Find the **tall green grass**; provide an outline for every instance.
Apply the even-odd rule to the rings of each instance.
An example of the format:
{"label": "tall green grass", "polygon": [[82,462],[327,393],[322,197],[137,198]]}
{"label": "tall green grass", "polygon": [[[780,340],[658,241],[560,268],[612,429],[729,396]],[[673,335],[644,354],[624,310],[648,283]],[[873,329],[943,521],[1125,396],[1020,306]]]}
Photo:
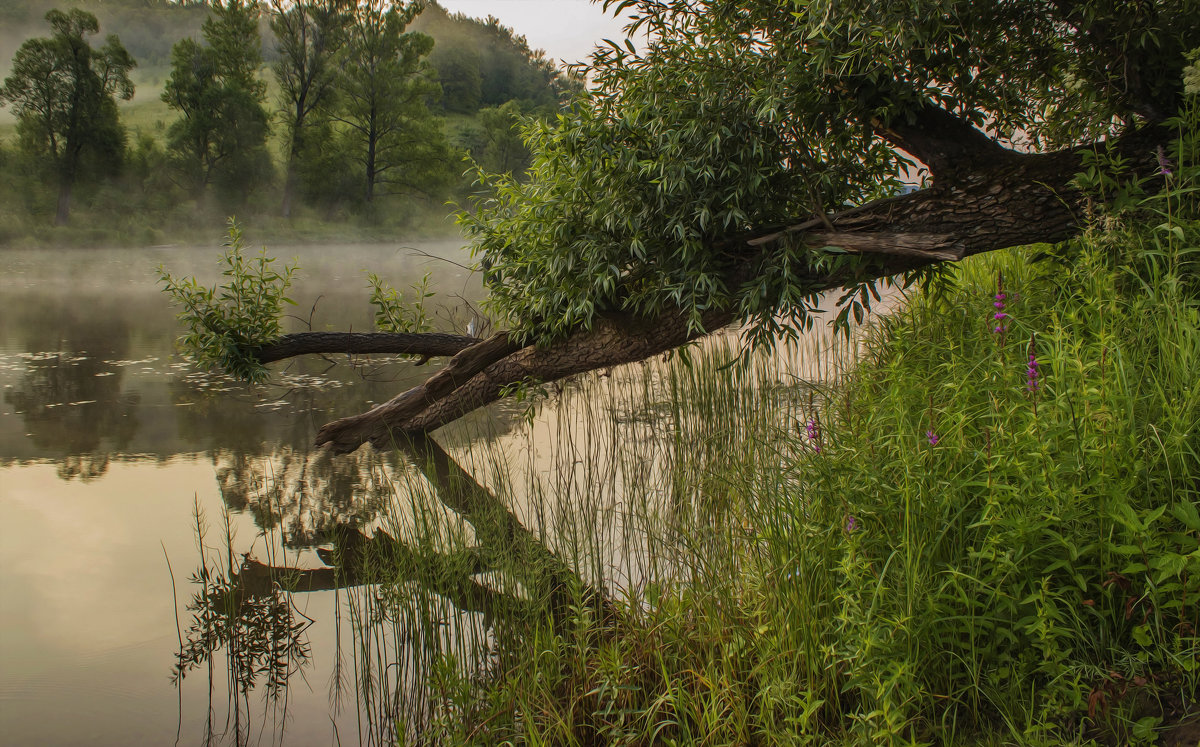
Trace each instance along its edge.
{"label": "tall green grass", "polygon": [[[480,420],[439,434],[448,451],[429,441],[401,445],[411,466],[390,472],[395,510],[367,536],[334,532],[335,549],[323,555],[339,571],[337,705],[360,713],[359,738],[375,744],[1148,744],[1196,701],[1200,585],[1199,426],[1200,315],[1194,283],[1200,225],[1175,213],[1093,233],[1052,253],[1038,247],[978,258],[958,268],[951,291],[909,297],[853,346],[824,337],[736,367],[737,345],[727,337],[678,358],[573,381],[525,425],[482,439]],[[303,591],[282,569],[275,590]]]}
{"label": "tall green grass", "polygon": [[[1065,247],[1035,247],[976,258],[959,266],[947,291],[917,294],[869,329],[859,349],[790,351],[740,367],[724,365],[738,352],[727,344],[694,351],[690,359],[576,382],[521,436],[506,437],[507,452],[478,445],[456,449],[482,496],[508,507],[533,535],[515,542],[508,519],[488,526],[486,514],[456,514],[474,529],[457,535],[462,548],[481,553],[489,570],[474,580],[500,593],[520,588],[521,613],[479,616],[468,634],[480,658],[431,644],[426,717],[406,741],[451,744],[1149,744],[1196,702],[1200,648],[1200,430],[1200,310],[1195,289],[1200,230],[1189,172],[1177,169],[1173,190],[1149,198]],[[564,576],[536,571],[540,564],[562,561],[578,575],[566,607],[550,598]],[[605,588],[610,607],[589,602],[587,589]],[[534,539],[555,554],[549,559],[527,549]],[[417,532],[408,539],[442,555]],[[394,603],[429,607],[401,594]]]}
{"label": "tall green grass", "polygon": [[677,357],[571,381],[522,427],[490,433],[484,418],[444,430],[433,440],[399,444],[412,466],[391,473],[396,509],[369,539],[348,533],[326,557],[344,573],[351,645],[346,670],[369,743],[519,745],[1152,744],[1197,706],[1200,648],[1200,252],[1195,141],[1184,138],[1172,153],[1166,191],[1130,190],[1125,211],[1106,214],[1077,241],[984,255],[961,264],[944,286],[899,300],[852,344],[825,336],[737,365],[737,341],[725,336]]}

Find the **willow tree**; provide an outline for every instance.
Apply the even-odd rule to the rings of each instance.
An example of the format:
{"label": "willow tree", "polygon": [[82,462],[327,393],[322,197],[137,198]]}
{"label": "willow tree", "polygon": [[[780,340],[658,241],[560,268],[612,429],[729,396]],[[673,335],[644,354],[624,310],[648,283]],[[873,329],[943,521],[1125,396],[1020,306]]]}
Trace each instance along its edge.
{"label": "willow tree", "polygon": [[[948,261],[1016,245],[1065,240],[1080,231],[1089,201],[1075,178],[1086,162],[1118,166],[1153,189],[1177,135],[1188,52],[1200,46],[1200,9],[1196,0],[912,0],[902,3],[844,0],[726,3],[709,0],[608,0],[606,6],[634,15],[630,30],[652,40],[641,50],[614,44],[595,53],[588,71],[594,85],[552,124],[529,123],[526,136],[535,158],[525,181],[481,174],[487,193],[462,221],[475,246],[495,317],[508,329],[484,341],[433,335],[288,337],[247,341],[238,354],[260,365],[291,354],[345,350],[454,356],[424,383],[369,411],[327,424],[317,441],[346,452],[368,441],[386,446],[400,433],[425,433],[505,395],[521,382],[544,382],[661,353],[730,323],[744,324],[749,344],[767,344],[810,326],[819,293],[841,287],[843,318],[861,313],[880,283],[920,281]],[[901,174],[920,178],[923,189],[900,194]]]}

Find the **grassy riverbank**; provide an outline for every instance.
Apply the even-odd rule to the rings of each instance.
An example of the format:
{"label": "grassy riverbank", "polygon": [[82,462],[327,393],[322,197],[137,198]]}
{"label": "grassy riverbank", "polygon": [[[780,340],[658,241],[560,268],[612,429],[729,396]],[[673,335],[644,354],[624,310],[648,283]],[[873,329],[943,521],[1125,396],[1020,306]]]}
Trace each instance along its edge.
{"label": "grassy riverbank", "polygon": [[[1197,697],[1200,612],[1200,386],[1199,225],[1194,194],[1183,188],[1054,251],[1038,246],[963,262],[941,293],[923,292],[869,330],[857,367],[842,376],[773,380],[765,359],[745,371],[719,367],[723,355],[700,355],[631,387],[631,397],[598,404],[559,429],[576,439],[546,447],[567,456],[527,501],[542,537],[588,581],[606,577],[619,592],[616,612],[600,615],[584,594],[552,620],[531,585],[535,613],[496,615],[485,666],[478,670],[435,645],[431,684],[436,697],[423,739],[445,744],[1116,744],[1193,744],[1196,732],[1176,727]],[[647,439],[612,438],[598,465],[578,448],[594,443],[606,419],[645,424]]]}

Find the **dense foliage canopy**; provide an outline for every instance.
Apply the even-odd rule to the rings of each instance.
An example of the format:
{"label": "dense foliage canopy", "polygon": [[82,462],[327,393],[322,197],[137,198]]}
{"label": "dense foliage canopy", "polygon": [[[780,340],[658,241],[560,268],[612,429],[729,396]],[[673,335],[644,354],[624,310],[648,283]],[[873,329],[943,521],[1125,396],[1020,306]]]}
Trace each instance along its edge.
{"label": "dense foliage canopy", "polygon": [[[884,284],[940,277],[943,263],[1006,247],[1063,241],[1079,234],[1098,201],[1161,190],[1193,119],[1182,120],[1185,69],[1200,46],[1198,0],[1162,0],[1132,4],[1107,0],[919,0],[887,5],[861,0],[725,3],[702,0],[608,0],[607,7],[632,15],[631,40],[598,49],[585,71],[592,81],[553,122],[528,119],[524,130],[533,165],[526,175],[478,173],[482,194],[461,221],[472,238],[500,334],[464,349],[430,380],[364,413],[325,425],[316,441],[343,450],[392,442],[394,432],[425,433],[532,382],[546,382],[663,353],[729,323],[741,323],[750,349],[793,336],[814,322],[821,293],[842,289],[838,322],[861,318]],[[390,353],[446,356],[444,341],[406,337]],[[360,341],[349,336],[321,340],[324,352],[359,350]],[[243,354],[252,358],[270,340],[256,340]]]}
{"label": "dense foliage canopy", "polygon": [[12,73],[0,89],[0,104],[10,103],[18,119],[21,138],[27,150],[45,156],[53,165],[60,188],[56,223],[65,223],[69,213],[71,190],[87,158],[97,158],[104,164],[119,163],[125,145],[124,132],[119,123],[115,98],[130,99],[134,89],[128,75],[135,63],[115,35],[110,35],[102,48],[94,49],[85,37],[98,33],[99,25],[94,15],[78,9],[68,11],[50,10],[45,17],[53,32],[52,37],[28,39],[14,56]]}
{"label": "dense foliage canopy", "polygon": [[422,8],[418,3],[398,3],[391,0],[370,0],[360,4],[348,28],[347,45],[339,60],[341,72],[338,82],[340,105],[332,114],[332,119],[347,128],[353,156],[364,176],[363,189],[365,201],[372,202],[378,191],[418,189],[430,183],[432,174],[441,171],[436,168],[450,159],[439,121],[432,119],[426,103],[441,92],[428,72],[425,60],[434,46],[433,39],[426,34],[405,30]]}
{"label": "dense foliage canopy", "polygon": [[182,115],[168,130],[168,146],[195,195],[199,198],[210,184],[216,184],[227,205],[243,204],[248,193],[263,182],[270,173],[270,160],[265,146],[269,130],[269,114],[264,106],[267,88],[257,75],[262,62],[258,7],[242,0],[213,3],[210,17],[202,24],[204,43],[186,37],[172,48],[172,70],[162,95],[162,100]]}
{"label": "dense foliage canopy", "polygon": [[350,4],[344,0],[302,0],[295,2],[272,0],[269,26],[275,38],[278,55],[272,66],[279,87],[282,121],[288,142],[286,152],[286,173],[282,211],[285,218],[290,216],[299,162],[308,149],[317,145],[308,143],[308,136],[321,110],[332,96],[337,82],[336,56],[343,45],[350,12]]}
{"label": "dense foliage canopy", "polygon": [[523,337],[545,341],[593,324],[600,313],[618,311],[648,316],[681,307],[696,327],[712,308],[727,308],[773,334],[778,313],[801,325],[809,316],[811,270],[844,260],[842,256],[787,240],[757,258],[751,272],[731,272],[748,258],[721,245],[723,240],[797,218],[826,215],[897,191],[902,180],[950,183],[1017,150],[1038,152],[1087,142],[1164,121],[1178,109],[1185,52],[1200,45],[1200,8],[1194,0],[1162,0],[1153,3],[969,0],[758,2],[733,4],[700,0],[607,2],[607,6],[636,15],[632,30],[650,35],[644,51],[615,44],[596,53],[589,71],[594,84],[555,125],[533,125],[528,134],[536,156],[529,183],[484,178],[493,192],[465,222],[483,255],[495,310]]}

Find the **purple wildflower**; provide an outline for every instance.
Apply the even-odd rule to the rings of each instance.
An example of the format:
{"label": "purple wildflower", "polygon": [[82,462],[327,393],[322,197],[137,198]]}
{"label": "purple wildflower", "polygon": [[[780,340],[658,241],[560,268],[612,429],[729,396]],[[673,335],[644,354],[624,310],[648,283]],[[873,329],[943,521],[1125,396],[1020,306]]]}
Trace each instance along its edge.
{"label": "purple wildflower", "polygon": [[1157,157],[1161,175],[1168,177],[1172,175],[1171,165],[1169,160],[1167,158],[1163,148],[1160,144],[1157,148]]}
{"label": "purple wildflower", "polygon": [[936,446],[940,439],[936,433],[931,429],[926,431],[926,435],[928,442],[930,446]]}
{"label": "purple wildflower", "polygon": [[813,451],[819,453],[820,451],[819,434],[819,425],[815,419],[809,419],[806,425],[806,433],[809,440],[813,442],[812,445]]}
{"label": "purple wildflower", "polygon": [[856,519],[853,515],[849,515],[846,524],[846,531],[849,533],[854,532],[858,528],[858,524]]}
{"label": "purple wildflower", "polygon": [[1040,389],[1040,376],[1039,365],[1036,354],[1035,345],[1035,337],[1031,335],[1027,351],[1027,364],[1026,371],[1027,377],[1026,388],[1028,393],[1032,395]]}
{"label": "purple wildflower", "polygon": [[993,315],[993,320],[995,324],[993,328],[993,332],[999,334],[1003,333],[1006,329],[1004,321],[1008,316],[1005,311],[1006,305],[1005,301],[1007,296],[1003,291],[1002,287],[998,287],[998,291],[995,295],[993,305],[997,311]]}

